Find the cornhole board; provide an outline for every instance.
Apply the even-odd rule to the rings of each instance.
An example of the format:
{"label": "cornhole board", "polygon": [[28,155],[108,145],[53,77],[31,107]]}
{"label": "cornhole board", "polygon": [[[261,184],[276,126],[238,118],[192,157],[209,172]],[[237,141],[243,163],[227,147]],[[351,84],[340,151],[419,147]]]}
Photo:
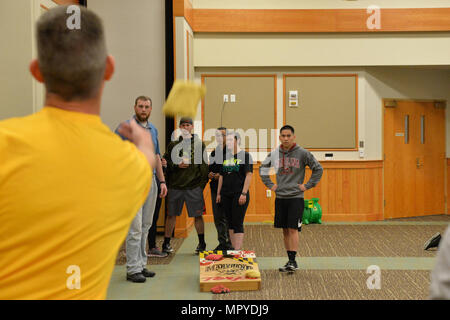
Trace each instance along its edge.
{"label": "cornhole board", "polygon": [[[248,278],[245,275],[247,271],[254,270],[260,272],[256,260],[256,256],[254,251],[244,251],[238,250],[230,251],[222,251],[204,251],[199,253],[200,271],[200,292],[209,292],[211,288],[218,285],[222,285],[230,289],[230,291],[245,291],[260,290],[261,286],[261,278],[254,279]],[[216,261],[207,260],[206,257],[211,254],[225,255],[222,260]]]}

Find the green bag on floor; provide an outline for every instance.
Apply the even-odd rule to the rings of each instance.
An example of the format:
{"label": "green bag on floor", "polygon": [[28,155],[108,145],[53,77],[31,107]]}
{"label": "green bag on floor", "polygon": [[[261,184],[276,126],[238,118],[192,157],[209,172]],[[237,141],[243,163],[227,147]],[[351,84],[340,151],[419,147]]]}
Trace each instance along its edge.
{"label": "green bag on floor", "polygon": [[304,199],[305,203],[305,206],[302,219],[302,223],[305,224],[316,223],[321,224],[322,211],[321,207],[319,203],[319,198],[313,198],[311,199]]}

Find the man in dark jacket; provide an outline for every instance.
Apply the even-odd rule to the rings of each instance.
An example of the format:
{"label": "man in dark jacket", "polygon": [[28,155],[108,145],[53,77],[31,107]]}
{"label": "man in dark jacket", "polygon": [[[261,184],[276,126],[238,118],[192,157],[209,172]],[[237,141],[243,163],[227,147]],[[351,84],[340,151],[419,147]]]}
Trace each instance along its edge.
{"label": "man in dark jacket", "polygon": [[181,118],[180,123],[181,135],[179,139],[170,143],[164,156],[167,162],[168,203],[168,209],[165,230],[165,238],[162,248],[163,252],[172,253],[173,249],[170,245],[170,241],[176,222],[176,217],[181,215],[184,202],[186,205],[189,217],[194,217],[194,223],[199,239],[199,243],[195,251],[197,253],[206,249],[206,245],[204,237],[204,225],[203,214],[205,209],[205,205],[203,195],[203,191],[208,181],[208,165],[204,160],[203,154],[205,150],[205,145],[197,135],[191,133],[193,129],[193,121],[189,118]]}

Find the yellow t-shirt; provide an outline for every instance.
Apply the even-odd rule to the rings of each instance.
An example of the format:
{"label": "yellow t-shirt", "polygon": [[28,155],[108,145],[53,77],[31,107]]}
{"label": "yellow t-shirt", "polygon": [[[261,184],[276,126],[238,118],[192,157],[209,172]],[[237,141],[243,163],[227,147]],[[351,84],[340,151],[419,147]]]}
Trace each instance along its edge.
{"label": "yellow t-shirt", "polygon": [[105,299],[108,285],[119,248],[125,238],[132,220],[144,202],[150,188],[152,171],[145,156],[130,142],[124,141],[103,124],[99,116],[67,111],[52,107],[46,107],[38,113],[25,117],[0,121],[0,299]]}

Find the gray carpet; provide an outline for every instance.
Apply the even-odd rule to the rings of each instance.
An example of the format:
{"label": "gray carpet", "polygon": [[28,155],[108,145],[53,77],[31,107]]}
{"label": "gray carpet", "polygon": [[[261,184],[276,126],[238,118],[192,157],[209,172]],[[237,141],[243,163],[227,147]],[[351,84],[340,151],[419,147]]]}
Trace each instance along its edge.
{"label": "gray carpet", "polygon": [[381,270],[381,289],[368,289],[366,282],[370,275],[363,270],[298,270],[293,274],[281,273],[276,270],[263,270],[261,274],[262,289],[258,291],[239,291],[212,296],[214,300],[423,300],[428,298],[430,281],[429,271],[403,270]]}
{"label": "gray carpet", "polygon": [[[436,252],[423,250],[423,245],[435,232],[444,232],[446,225],[327,225],[311,224],[303,227],[299,237],[299,256],[314,257],[366,257],[370,256],[387,257],[434,257]],[[256,250],[258,257],[279,257],[287,255],[284,246],[282,230],[276,229],[271,225],[245,225],[244,250]]]}

